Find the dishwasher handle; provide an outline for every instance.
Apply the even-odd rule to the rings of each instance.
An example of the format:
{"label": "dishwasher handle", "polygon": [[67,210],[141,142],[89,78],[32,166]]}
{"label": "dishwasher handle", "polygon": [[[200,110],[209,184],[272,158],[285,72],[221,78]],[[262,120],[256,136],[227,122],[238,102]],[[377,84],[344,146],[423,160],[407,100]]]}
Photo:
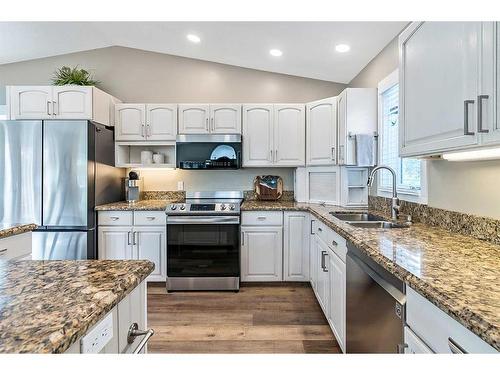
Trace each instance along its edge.
{"label": "dishwasher handle", "polygon": [[401,305],[406,305],[406,295],[404,294],[381,276],[375,271],[352,253],[348,253],[347,256],[353,261],[371,278],[381,287],[389,294]]}

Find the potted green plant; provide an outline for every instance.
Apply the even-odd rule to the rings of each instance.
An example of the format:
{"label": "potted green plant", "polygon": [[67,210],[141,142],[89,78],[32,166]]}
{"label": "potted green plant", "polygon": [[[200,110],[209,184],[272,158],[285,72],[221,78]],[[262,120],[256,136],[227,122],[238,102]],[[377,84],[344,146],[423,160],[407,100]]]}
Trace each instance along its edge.
{"label": "potted green plant", "polygon": [[81,69],[77,66],[72,68],[67,66],[63,66],[54,72],[54,76],[52,80],[53,84],[58,86],[69,85],[92,86],[97,86],[100,82],[93,79],[91,73],[84,69]]}

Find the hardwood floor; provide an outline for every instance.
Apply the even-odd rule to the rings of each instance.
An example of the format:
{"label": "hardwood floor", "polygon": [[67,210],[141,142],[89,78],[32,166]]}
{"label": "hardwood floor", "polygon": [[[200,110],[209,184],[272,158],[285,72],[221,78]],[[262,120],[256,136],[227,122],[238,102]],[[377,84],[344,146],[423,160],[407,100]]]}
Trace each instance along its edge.
{"label": "hardwood floor", "polygon": [[150,353],[339,353],[340,349],[332,333],[310,286],[306,283],[251,283],[243,284],[239,292],[184,292],[166,293],[164,285],[157,283],[148,286],[148,325],[156,331],[148,346]]}

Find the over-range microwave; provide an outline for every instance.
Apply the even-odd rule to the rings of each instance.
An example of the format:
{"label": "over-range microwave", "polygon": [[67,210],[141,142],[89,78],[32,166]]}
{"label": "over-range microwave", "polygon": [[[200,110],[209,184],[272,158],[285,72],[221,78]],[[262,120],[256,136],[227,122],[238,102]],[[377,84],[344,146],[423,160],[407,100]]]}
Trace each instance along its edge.
{"label": "over-range microwave", "polygon": [[233,135],[212,134],[208,135],[177,135],[176,152],[177,168],[184,169],[201,169],[205,170],[222,169],[239,169],[241,166],[242,140],[241,135]]}

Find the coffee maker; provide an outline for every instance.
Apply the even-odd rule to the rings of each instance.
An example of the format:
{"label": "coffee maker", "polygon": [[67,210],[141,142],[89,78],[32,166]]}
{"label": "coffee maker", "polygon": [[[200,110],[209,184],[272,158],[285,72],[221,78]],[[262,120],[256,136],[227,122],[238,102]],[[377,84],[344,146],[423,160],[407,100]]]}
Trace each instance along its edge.
{"label": "coffee maker", "polygon": [[126,201],[130,203],[134,203],[140,200],[141,196],[142,188],[142,179],[140,179],[139,175],[136,171],[131,171],[128,178],[125,178],[125,191]]}

